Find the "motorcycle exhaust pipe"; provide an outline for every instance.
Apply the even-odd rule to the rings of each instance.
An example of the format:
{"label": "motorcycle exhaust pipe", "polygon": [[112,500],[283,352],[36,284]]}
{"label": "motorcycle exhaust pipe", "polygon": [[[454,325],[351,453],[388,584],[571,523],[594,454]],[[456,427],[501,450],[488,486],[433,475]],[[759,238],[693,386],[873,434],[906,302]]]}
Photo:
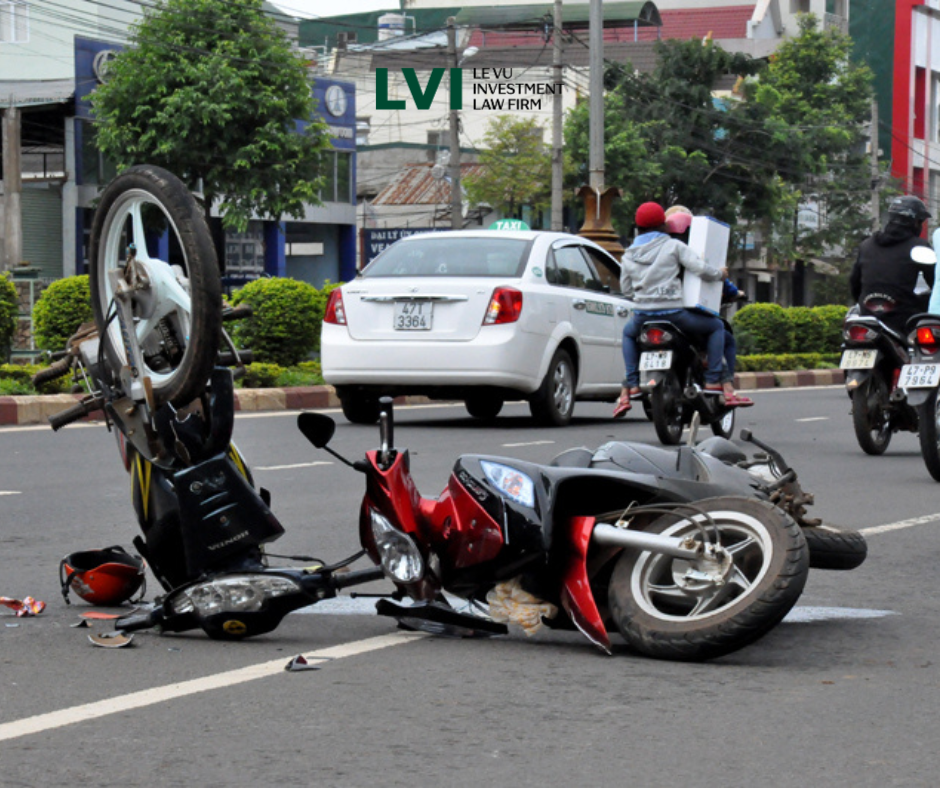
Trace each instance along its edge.
{"label": "motorcycle exhaust pipe", "polygon": [[602,523],[596,525],[592,534],[592,540],[601,545],[632,548],[654,552],[688,560],[698,560],[701,556],[701,547],[688,547],[695,543],[687,538],[675,538],[647,532],[619,528]]}

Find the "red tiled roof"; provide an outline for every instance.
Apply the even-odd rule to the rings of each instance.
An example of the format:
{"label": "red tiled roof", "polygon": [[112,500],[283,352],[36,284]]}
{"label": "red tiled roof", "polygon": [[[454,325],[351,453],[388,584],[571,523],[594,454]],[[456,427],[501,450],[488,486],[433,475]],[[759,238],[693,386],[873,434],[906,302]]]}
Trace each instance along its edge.
{"label": "red tiled roof", "polygon": [[[610,28],[603,30],[605,42],[651,41],[657,39],[686,39],[703,37],[710,33],[713,39],[747,38],[747,24],[754,12],[755,5],[719,6],[704,8],[661,10],[662,27],[638,27],[635,32],[633,27]],[[484,33],[478,30],[471,35],[470,46],[491,47],[531,46],[543,40],[540,32],[504,32],[488,31]]]}
{"label": "red tiled roof", "polygon": [[[408,167],[398,174],[393,181],[379,192],[371,204],[375,206],[382,205],[422,205],[449,204],[451,197],[451,187],[448,179],[436,179],[431,176],[431,164],[426,165],[415,165]],[[482,169],[480,165],[471,163],[461,163],[461,180],[472,174],[480,173]]]}

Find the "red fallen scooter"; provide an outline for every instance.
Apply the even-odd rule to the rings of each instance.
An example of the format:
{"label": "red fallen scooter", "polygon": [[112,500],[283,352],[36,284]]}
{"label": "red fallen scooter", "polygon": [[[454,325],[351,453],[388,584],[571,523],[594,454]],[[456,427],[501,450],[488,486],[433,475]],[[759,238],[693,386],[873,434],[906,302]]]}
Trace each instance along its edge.
{"label": "red fallen scooter", "polygon": [[[393,448],[393,405],[387,397],[381,404],[381,449],[366,452],[365,461],[349,462],[327,447],[336,426],[330,416],[302,412],[298,426],[310,441],[366,475],[366,491],[360,509],[361,545],[398,588],[397,598],[410,597],[412,606],[381,600],[377,612],[397,618],[404,627],[463,634],[505,633],[505,623],[520,623],[529,631],[543,622],[553,628],[576,628],[607,653],[612,651],[610,632],[619,632],[633,650],[655,658],[701,661],[733,652],[761,637],[784,618],[802,593],[809,567],[808,549],[799,525],[780,508],[752,497],[722,494],[734,486],[722,478],[667,479],[648,473],[627,472],[615,462],[607,469],[593,465],[598,455],[583,449],[564,453],[551,466],[482,455],[459,456],[445,490],[437,499],[422,498],[411,475],[408,451]],[[643,447],[661,461],[696,466],[703,454],[690,446],[672,450]],[[714,468],[728,467],[714,457]]]}

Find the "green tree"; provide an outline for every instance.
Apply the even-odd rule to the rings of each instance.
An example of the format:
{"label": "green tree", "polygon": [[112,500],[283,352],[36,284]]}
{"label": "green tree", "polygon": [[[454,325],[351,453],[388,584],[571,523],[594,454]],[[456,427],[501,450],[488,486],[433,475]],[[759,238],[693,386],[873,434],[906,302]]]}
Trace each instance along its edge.
{"label": "green tree", "polygon": [[88,275],[78,275],[57,280],[49,285],[44,291],[33,307],[34,341],[39,349],[51,352],[61,351],[66,347],[68,340],[82,324],[94,319],[92,310]]}
{"label": "green tree", "polygon": [[[743,55],[733,55],[711,42],[673,40],[656,44],[657,66],[652,74],[637,73],[630,64],[609,64],[605,77],[607,92],[605,104],[605,182],[624,189],[624,199],[614,210],[622,232],[633,225],[633,210],[640,201],[655,200],[667,206],[679,202],[697,212],[707,212],[733,225],[745,201],[744,184],[760,185],[766,192],[771,177],[755,178],[750,163],[733,154],[740,147],[742,131],[733,125],[734,100],[717,105],[712,92],[720,76],[757,73],[762,64]],[[586,165],[589,155],[586,107],[579,107],[568,115],[565,132],[568,156],[584,164],[578,174],[582,183],[587,181]]]}
{"label": "green tree", "polygon": [[870,161],[864,145],[871,117],[872,73],[868,67],[851,62],[852,40],[835,28],[821,30],[815,15],[800,16],[800,34],[783,42],[758,80],[748,80],[744,87],[749,122],[762,125],[765,164],[774,168],[786,191],[777,202],[777,209],[768,213],[772,242],[767,247],[775,261],[786,267],[795,261],[827,256],[842,269],[851,264],[858,244],[871,229],[870,206],[871,184]]}
{"label": "green tree", "polygon": [[262,0],[157,0],[132,32],[131,45],[109,64],[108,79],[92,95],[99,148],[121,168],[140,163],[156,164],[170,170],[204,195],[206,215],[214,200],[220,199],[224,225],[243,231],[252,213],[276,219],[285,214],[301,218],[305,203],[319,203],[318,193],[323,184],[323,154],[330,146],[325,123],[314,119],[315,104],[303,64],[291,51],[283,33],[262,10]]}
{"label": "green tree", "polygon": [[543,143],[543,129],[535,119],[525,119],[510,115],[498,115],[490,121],[483,138],[483,149],[478,157],[484,171],[475,177],[467,177],[464,183],[470,203],[487,205],[505,217],[516,217],[522,206],[531,206],[536,213],[542,210],[550,204],[551,158]]}

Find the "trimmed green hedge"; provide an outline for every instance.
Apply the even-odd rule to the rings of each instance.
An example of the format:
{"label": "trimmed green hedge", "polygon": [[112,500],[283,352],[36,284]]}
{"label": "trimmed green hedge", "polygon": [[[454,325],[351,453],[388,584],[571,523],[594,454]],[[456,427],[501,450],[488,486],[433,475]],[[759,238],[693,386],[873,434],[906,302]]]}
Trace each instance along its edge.
{"label": "trimmed green hedge", "polygon": [[841,353],[790,353],[788,354],[760,354],[737,356],[736,372],[753,372],[828,369],[838,367]]}
{"label": "trimmed green hedge", "polygon": [[18,298],[16,289],[9,273],[0,275],[0,361],[5,361],[9,359],[12,344],[16,329],[18,312]]}
{"label": "trimmed green hedge", "polygon": [[89,278],[86,274],[61,279],[54,282],[45,289],[33,308],[34,342],[39,349],[52,352],[64,350],[68,340],[83,323],[94,319],[90,297]]}
{"label": "trimmed green hedge", "polygon": [[71,376],[67,375],[40,385],[38,389],[34,388],[31,383],[31,378],[45,365],[29,364],[0,364],[0,395],[19,395],[52,394],[68,392],[73,384]]}
{"label": "trimmed green hedge", "polygon": [[777,304],[755,303],[741,308],[732,319],[740,354],[778,355],[783,354],[830,354],[839,352],[842,340],[842,326],[847,310],[846,306],[834,305],[784,308]]}
{"label": "trimmed green hedge", "polygon": [[235,322],[232,335],[237,347],[252,350],[256,360],[261,363],[276,364],[286,367],[302,362],[319,347],[321,326],[326,297],[309,283],[287,278],[262,278],[249,283],[233,294],[231,301],[233,305],[250,304],[253,310],[252,317]]}

